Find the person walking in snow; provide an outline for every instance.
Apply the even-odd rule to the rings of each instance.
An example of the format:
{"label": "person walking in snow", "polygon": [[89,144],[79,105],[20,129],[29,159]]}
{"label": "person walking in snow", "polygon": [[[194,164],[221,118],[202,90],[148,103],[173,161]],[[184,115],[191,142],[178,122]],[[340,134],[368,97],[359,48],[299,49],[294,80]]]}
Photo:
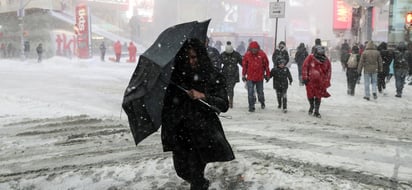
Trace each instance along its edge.
{"label": "person walking in snow", "polygon": [[284,41],[280,41],[282,42],[279,42],[278,49],[275,49],[274,53],[272,54],[273,68],[275,69],[279,68],[277,66],[280,62],[282,59],[286,61],[286,65],[288,64],[289,60],[289,56],[288,52],[286,48],[286,45]]}
{"label": "person walking in snow", "polygon": [[212,162],[220,162],[234,160],[234,155],[232,149],[225,136],[221,123],[217,114],[211,109],[200,102],[202,100],[217,108],[222,112],[228,111],[228,101],[226,89],[225,77],[214,68],[210,62],[204,43],[197,39],[189,39],[183,45],[176,56],[174,68],[171,78],[174,84],[169,84],[166,91],[162,113],[162,119],[161,138],[164,151],[172,151],[174,167],[178,176],[188,182],[191,190],[207,190],[209,186],[209,181],[204,176],[206,165]]}
{"label": "person walking in snow", "polygon": [[282,59],[283,60],[279,60],[278,68],[276,69],[272,69],[271,72],[271,76],[273,79],[273,87],[276,91],[277,98],[278,104],[278,109],[282,108],[284,113],[288,112],[287,111],[287,90],[289,85],[292,85],[292,76],[287,66],[286,68],[286,60]]}
{"label": "person walking in snow", "polygon": [[119,40],[115,42],[113,46],[116,59],[115,57],[115,60],[116,62],[120,62],[121,55],[122,51],[122,46]]}
{"label": "person walking in snow", "polygon": [[382,58],[373,41],[369,41],[363,53],[362,53],[358,67],[358,73],[361,73],[363,69],[364,81],[364,88],[365,92],[364,99],[369,101],[370,99],[370,86],[372,86],[372,94],[374,99],[377,99],[377,75],[378,73],[383,71]]}
{"label": "person walking in snow", "polygon": [[106,47],[104,41],[102,41],[99,47],[100,51],[100,55],[101,61],[104,61],[105,59]]}
{"label": "person walking in snow", "polygon": [[389,74],[390,69],[390,65],[394,57],[394,55],[393,51],[389,50],[388,50],[386,42],[382,42],[377,48],[377,49],[380,53],[382,60],[382,65],[383,67],[382,72],[379,72],[377,78],[377,84],[378,92],[383,94],[386,95],[385,88],[386,90],[386,78],[390,76],[390,72]]}
{"label": "person walking in snow", "polygon": [[302,80],[306,87],[307,96],[310,106],[308,114],[320,118],[321,116],[319,111],[322,97],[323,98],[331,97],[330,96],[326,89],[330,87],[331,73],[331,64],[329,60],[326,56],[324,47],[318,45],[314,47],[314,53],[309,55],[305,60],[302,67]]}
{"label": "person walking in snow", "polygon": [[249,112],[255,112],[255,105],[256,99],[254,95],[254,91],[256,87],[257,92],[258,100],[261,104],[261,109],[265,109],[265,102],[263,80],[265,79],[267,82],[270,78],[269,62],[266,53],[262,50],[261,50],[259,45],[257,41],[252,41],[249,45],[248,50],[243,58],[242,63],[242,80],[247,83]]}
{"label": "person walking in snow", "polygon": [[297,51],[294,58],[296,63],[297,63],[298,69],[299,84],[302,86],[303,85],[302,78],[302,66],[304,61],[308,55],[308,52],[306,48],[304,43],[300,43],[298,47],[297,46]]}
{"label": "person walking in snow", "polygon": [[232,45],[230,41],[228,41],[225,47],[225,51],[221,53],[221,55],[223,62],[222,73],[226,78],[226,88],[228,93],[229,101],[229,108],[233,108],[234,88],[236,84],[240,81],[239,78],[239,69],[238,64],[241,68],[242,64],[242,56],[238,52],[234,50]]}
{"label": "person walking in snow", "polygon": [[38,57],[38,62],[39,64],[42,60],[43,48],[42,43],[39,43],[37,47],[36,46],[36,50]]}
{"label": "person walking in snow", "polygon": [[136,62],[136,57],[137,49],[135,45],[134,46],[133,42],[130,42],[128,48],[129,58],[129,62],[133,63]]}
{"label": "person walking in snow", "polygon": [[353,96],[354,96],[355,92],[355,89],[359,74],[358,74],[357,70],[358,64],[360,60],[359,50],[358,46],[353,46],[351,50],[351,52],[347,58],[349,60],[345,60],[344,63],[344,68],[346,68],[347,86],[347,94]]}
{"label": "person walking in snow", "polygon": [[397,50],[395,51],[394,66],[393,64],[395,79],[396,93],[395,97],[401,98],[402,96],[405,80],[409,72],[409,64],[408,62],[410,54],[407,50],[407,45],[403,42],[402,42],[397,46]]}
{"label": "person walking in snow", "polygon": [[206,38],[205,45],[207,52],[212,64],[215,68],[216,69],[220,72],[221,72],[221,70],[223,62],[220,54],[218,50],[215,48],[211,46],[210,46],[209,42],[209,38]]}

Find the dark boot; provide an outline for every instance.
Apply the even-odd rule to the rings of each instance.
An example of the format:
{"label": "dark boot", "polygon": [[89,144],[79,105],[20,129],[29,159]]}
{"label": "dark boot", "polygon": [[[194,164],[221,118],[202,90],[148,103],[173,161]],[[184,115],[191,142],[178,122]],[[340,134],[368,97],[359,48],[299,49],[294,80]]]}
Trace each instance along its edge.
{"label": "dark boot", "polygon": [[190,190],[208,190],[209,184],[210,182],[209,181],[205,179],[204,181],[195,182],[190,185]]}
{"label": "dark boot", "polygon": [[310,115],[314,114],[313,113],[314,105],[314,98],[308,98],[308,99],[310,106],[308,113]]}
{"label": "dark boot", "polygon": [[319,112],[320,104],[321,104],[321,100],[319,98],[315,98],[314,101],[314,114],[312,114],[316,117],[321,118],[321,116]]}
{"label": "dark boot", "polygon": [[278,106],[278,108],[279,110],[282,106],[282,97],[281,99],[280,95],[277,96]]}
{"label": "dark boot", "polygon": [[229,108],[233,108],[233,97],[229,97]]}

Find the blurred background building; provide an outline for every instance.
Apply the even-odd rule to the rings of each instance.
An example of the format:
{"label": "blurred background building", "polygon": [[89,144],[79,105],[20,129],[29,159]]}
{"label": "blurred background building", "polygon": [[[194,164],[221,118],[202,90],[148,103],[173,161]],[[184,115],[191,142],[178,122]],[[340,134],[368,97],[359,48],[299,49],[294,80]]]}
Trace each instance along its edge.
{"label": "blurred background building", "polygon": [[71,56],[76,54],[75,13],[76,6],[81,3],[86,4],[90,9],[92,48],[94,53],[98,53],[98,45],[105,40],[110,54],[112,42],[119,40],[124,44],[133,41],[140,45],[138,52],[149,46],[162,30],[172,25],[188,21],[212,19],[209,29],[209,34],[214,42],[231,40],[236,47],[242,40],[246,43],[252,39],[258,41],[264,50],[269,54],[273,53],[275,29],[278,41],[285,41],[289,48],[294,48],[301,42],[311,46],[316,38],[321,38],[325,46],[332,47],[338,46],[346,39],[353,43],[363,43],[369,37],[375,41],[386,41],[392,44],[411,39],[404,25],[404,17],[407,12],[412,10],[412,0],[287,0],[285,8],[285,18],[280,18],[276,29],[274,19],[269,18],[269,3],[278,0],[11,0],[0,0],[0,43],[11,44],[16,55],[20,55],[28,41],[32,48],[28,56],[33,56],[33,50],[38,43],[42,42],[46,49],[46,56],[62,55]]}

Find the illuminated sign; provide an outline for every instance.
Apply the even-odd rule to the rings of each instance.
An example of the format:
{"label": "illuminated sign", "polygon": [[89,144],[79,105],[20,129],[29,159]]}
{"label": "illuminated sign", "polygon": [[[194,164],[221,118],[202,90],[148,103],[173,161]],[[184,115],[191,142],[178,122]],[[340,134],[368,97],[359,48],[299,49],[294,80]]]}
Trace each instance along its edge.
{"label": "illuminated sign", "polygon": [[344,0],[334,0],[333,19],[333,29],[336,30],[347,30],[351,28],[352,16],[352,7],[347,4]]}

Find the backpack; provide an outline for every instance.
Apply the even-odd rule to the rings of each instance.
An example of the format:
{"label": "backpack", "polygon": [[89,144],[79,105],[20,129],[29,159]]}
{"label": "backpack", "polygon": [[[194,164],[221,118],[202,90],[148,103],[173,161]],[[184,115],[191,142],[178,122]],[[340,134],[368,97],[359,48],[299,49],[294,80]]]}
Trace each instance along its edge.
{"label": "backpack", "polygon": [[347,65],[348,68],[357,68],[358,64],[357,58],[357,54],[351,54],[348,60]]}

